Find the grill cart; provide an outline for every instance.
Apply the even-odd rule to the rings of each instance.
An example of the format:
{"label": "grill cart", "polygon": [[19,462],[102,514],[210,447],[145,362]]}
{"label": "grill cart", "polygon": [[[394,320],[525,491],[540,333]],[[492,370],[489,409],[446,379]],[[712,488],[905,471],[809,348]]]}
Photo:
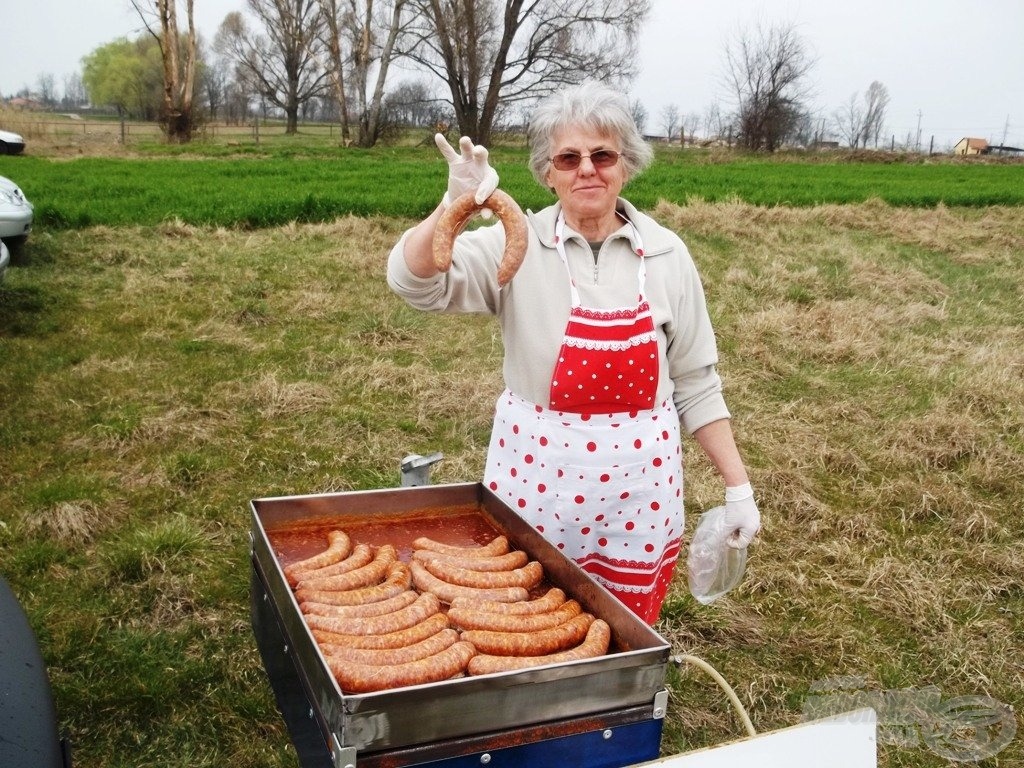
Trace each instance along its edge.
{"label": "grill cart", "polygon": [[[735,744],[659,760],[661,734],[668,698],[665,681],[670,645],[479,483],[428,485],[425,480],[431,460],[403,462],[417,474],[401,488],[257,499],[250,502],[252,554],[252,625],[267,674],[303,768],[390,768],[400,766],[429,766],[433,768],[581,766],[603,768],[648,764],[670,768],[703,768],[741,764],[740,756],[759,766],[774,765],[771,755],[786,756],[786,768],[819,765],[822,754],[828,754],[831,768],[868,768],[875,765],[875,722],[871,710],[739,741]],[[355,695],[341,691],[306,623],[284,574],[284,567],[323,548],[327,532],[338,527],[370,545],[393,544],[402,559],[408,558],[414,538],[422,536],[468,545],[503,535],[543,566],[547,580],[611,626],[614,644],[603,657]],[[802,748],[812,762],[799,762]]]}

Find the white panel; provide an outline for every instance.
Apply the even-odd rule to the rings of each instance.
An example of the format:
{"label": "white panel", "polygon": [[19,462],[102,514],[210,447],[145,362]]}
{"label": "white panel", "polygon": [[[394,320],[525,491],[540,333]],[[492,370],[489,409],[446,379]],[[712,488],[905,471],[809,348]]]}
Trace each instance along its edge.
{"label": "white panel", "polygon": [[876,715],[872,709],[863,709],[759,735],[724,745],[647,762],[642,765],[651,768],[741,768],[746,765],[761,768],[819,768],[824,765],[834,768],[877,768]]}

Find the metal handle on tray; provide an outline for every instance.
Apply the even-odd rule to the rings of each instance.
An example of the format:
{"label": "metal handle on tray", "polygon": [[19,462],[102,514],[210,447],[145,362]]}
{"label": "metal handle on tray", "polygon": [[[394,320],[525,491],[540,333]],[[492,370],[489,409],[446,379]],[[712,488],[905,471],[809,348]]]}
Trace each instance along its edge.
{"label": "metal handle on tray", "polygon": [[428,485],[431,466],[444,458],[442,452],[436,452],[425,456],[415,454],[407,456],[403,459],[400,466],[401,478],[401,487]]}

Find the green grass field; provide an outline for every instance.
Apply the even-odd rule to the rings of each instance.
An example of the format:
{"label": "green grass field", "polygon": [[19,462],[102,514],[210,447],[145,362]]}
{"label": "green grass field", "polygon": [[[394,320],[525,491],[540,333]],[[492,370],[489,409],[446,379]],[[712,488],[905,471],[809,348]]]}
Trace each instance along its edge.
{"label": "green grass field", "polygon": [[[260,228],[292,222],[325,222],[344,215],[423,216],[432,209],[444,190],[444,163],[432,147],[355,150],[299,142],[295,146],[249,147],[245,152],[220,144],[155,150],[142,157],[85,157],[57,162],[47,157],[0,158],[0,175],[14,176],[36,206],[39,225],[54,229],[138,224],[151,225],[172,220],[198,225]],[[1024,205],[1024,163],[876,162],[779,161],[750,155],[724,162],[705,151],[662,148],[653,167],[630,185],[629,196],[642,210],[654,207],[661,200],[681,204],[693,199],[715,202],[737,199],[760,206],[799,206],[859,203],[875,198],[899,207]],[[504,187],[525,207],[541,208],[554,199],[528,175],[525,149],[497,148],[492,155]]]}
{"label": "green grass field", "polygon": [[[287,148],[236,157],[155,149],[124,158],[0,157],[0,174],[15,178],[37,205],[40,222],[0,289],[0,570],[23,603],[40,641],[77,767],[161,766],[293,768],[298,765],[265,677],[248,621],[250,498],[393,486],[403,455],[443,450],[435,482],[478,480],[482,472],[494,398],[500,389],[501,337],[488,317],[430,317],[407,308],[383,283],[385,254],[413,216],[433,205],[444,184],[443,166],[427,150],[300,152]],[[705,657],[733,684],[759,732],[800,723],[812,694],[839,680],[877,694],[938,689],[944,701],[974,695],[1024,710],[1024,568],[1020,563],[1024,513],[1024,324],[1019,297],[1024,278],[1023,165],[787,163],[750,157],[733,163],[660,158],[633,197],[687,241],[702,272],[720,343],[722,377],[765,522],[740,588],[708,608],[691,600],[680,572],[657,628],[677,651]],[[1024,765],[1021,739],[1003,745],[994,726],[949,728],[928,712],[883,712],[878,745],[882,768],[938,768],[951,765],[940,749],[952,741],[978,745],[973,764],[988,768]],[[671,669],[665,754],[715,745],[743,735],[723,693],[697,669]],[[702,510],[720,503],[720,484],[691,441],[686,441],[688,531]],[[495,159],[509,190],[534,207],[546,201],[522,168],[521,149],[498,149]]]}

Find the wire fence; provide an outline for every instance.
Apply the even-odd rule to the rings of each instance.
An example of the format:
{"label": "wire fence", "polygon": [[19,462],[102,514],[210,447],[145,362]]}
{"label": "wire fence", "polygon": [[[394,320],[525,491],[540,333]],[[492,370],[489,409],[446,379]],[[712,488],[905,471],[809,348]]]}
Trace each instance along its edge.
{"label": "wire fence", "polygon": [[[151,122],[92,119],[70,116],[66,119],[42,119],[32,116],[0,112],[0,127],[21,134],[30,148],[33,143],[55,148],[82,146],[102,147],[107,145],[111,149],[161,141],[164,135],[159,123]],[[196,126],[193,140],[228,145],[255,145],[283,140],[286,135],[284,121],[253,120],[246,123],[203,123]],[[341,144],[341,125],[330,123],[300,123],[298,128],[299,136],[324,145]]]}

